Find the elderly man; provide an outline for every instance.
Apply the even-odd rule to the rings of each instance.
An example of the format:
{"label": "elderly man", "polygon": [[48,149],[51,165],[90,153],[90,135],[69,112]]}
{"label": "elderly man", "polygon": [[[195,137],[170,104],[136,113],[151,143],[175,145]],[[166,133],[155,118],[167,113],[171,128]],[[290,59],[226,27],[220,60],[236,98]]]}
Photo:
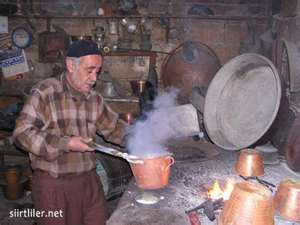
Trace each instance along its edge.
{"label": "elderly man", "polygon": [[[124,131],[126,123],[118,119],[118,115],[104,102],[102,96],[97,92],[93,88],[102,66],[102,55],[96,44],[91,41],[82,40],[72,44],[67,51],[66,64],[67,71],[61,75],[59,79],[51,78],[45,80],[34,86],[17,121],[13,136],[15,143],[29,152],[33,171],[33,201],[35,209],[44,213],[37,218],[38,225],[47,225],[57,224],[72,225],[104,225],[107,218],[107,210],[101,182],[95,171],[95,151],[89,147],[88,142],[95,138],[96,132],[102,135],[109,141],[119,144],[124,142]],[[57,212],[54,217],[53,212]]]}

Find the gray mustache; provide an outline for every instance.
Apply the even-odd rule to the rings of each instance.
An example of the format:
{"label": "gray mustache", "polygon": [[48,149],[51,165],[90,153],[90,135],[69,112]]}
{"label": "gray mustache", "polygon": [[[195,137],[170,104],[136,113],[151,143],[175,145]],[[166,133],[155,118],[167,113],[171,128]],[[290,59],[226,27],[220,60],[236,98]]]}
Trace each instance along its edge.
{"label": "gray mustache", "polygon": [[93,86],[96,82],[86,82],[86,84]]}

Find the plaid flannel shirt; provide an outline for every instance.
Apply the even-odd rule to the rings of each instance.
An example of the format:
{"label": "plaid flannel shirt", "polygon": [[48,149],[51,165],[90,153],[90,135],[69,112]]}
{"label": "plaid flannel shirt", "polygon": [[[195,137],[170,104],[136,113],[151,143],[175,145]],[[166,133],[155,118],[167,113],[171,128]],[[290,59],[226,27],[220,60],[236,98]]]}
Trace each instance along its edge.
{"label": "plaid flannel shirt", "polygon": [[24,106],[16,122],[16,126],[13,135],[13,139],[17,145],[29,152],[32,168],[46,171],[50,173],[53,177],[57,177],[63,174],[74,173],[81,173],[95,168],[95,152],[74,152],[66,150],[68,142],[72,136],[80,136],[84,138],[95,138],[97,132],[102,135],[109,141],[120,144],[124,139],[124,130],[126,123],[118,118],[118,114],[112,111],[109,106],[105,103],[101,95],[93,90],[88,94],[81,93],[72,88],[68,83],[65,74],[62,74],[59,79],[51,78],[44,80],[32,88],[31,95],[26,101]]}

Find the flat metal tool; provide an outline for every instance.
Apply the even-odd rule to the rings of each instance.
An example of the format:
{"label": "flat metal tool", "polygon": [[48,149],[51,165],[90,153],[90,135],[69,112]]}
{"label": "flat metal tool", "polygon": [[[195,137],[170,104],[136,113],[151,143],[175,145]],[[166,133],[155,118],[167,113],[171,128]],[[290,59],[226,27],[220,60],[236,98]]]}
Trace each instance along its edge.
{"label": "flat metal tool", "polygon": [[98,144],[94,142],[89,142],[88,145],[92,148],[93,148],[98,151],[114,156],[122,158],[126,160],[130,163],[142,164],[145,162],[140,158],[139,157],[132,155],[127,154],[129,153],[124,153],[113,148],[112,148]]}

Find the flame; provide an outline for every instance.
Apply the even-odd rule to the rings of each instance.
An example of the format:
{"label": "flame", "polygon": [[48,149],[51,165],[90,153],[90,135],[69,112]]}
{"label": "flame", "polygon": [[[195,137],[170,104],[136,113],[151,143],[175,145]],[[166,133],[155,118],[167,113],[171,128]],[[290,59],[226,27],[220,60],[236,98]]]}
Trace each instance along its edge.
{"label": "flame", "polygon": [[209,198],[214,199],[214,200],[219,199],[223,197],[223,192],[219,184],[218,180],[215,180],[211,189],[208,190],[208,194],[207,192]]}
{"label": "flame", "polygon": [[225,189],[223,192],[223,200],[228,200],[234,188],[235,182],[236,181],[232,178],[228,178],[226,182]]}
{"label": "flame", "polygon": [[224,190],[222,190],[218,181],[219,180],[215,180],[212,186],[208,191],[207,193],[208,197],[214,200],[220,199],[221,198],[224,200],[228,200],[233,190],[235,182],[233,178],[229,178],[226,180],[226,184]]}

